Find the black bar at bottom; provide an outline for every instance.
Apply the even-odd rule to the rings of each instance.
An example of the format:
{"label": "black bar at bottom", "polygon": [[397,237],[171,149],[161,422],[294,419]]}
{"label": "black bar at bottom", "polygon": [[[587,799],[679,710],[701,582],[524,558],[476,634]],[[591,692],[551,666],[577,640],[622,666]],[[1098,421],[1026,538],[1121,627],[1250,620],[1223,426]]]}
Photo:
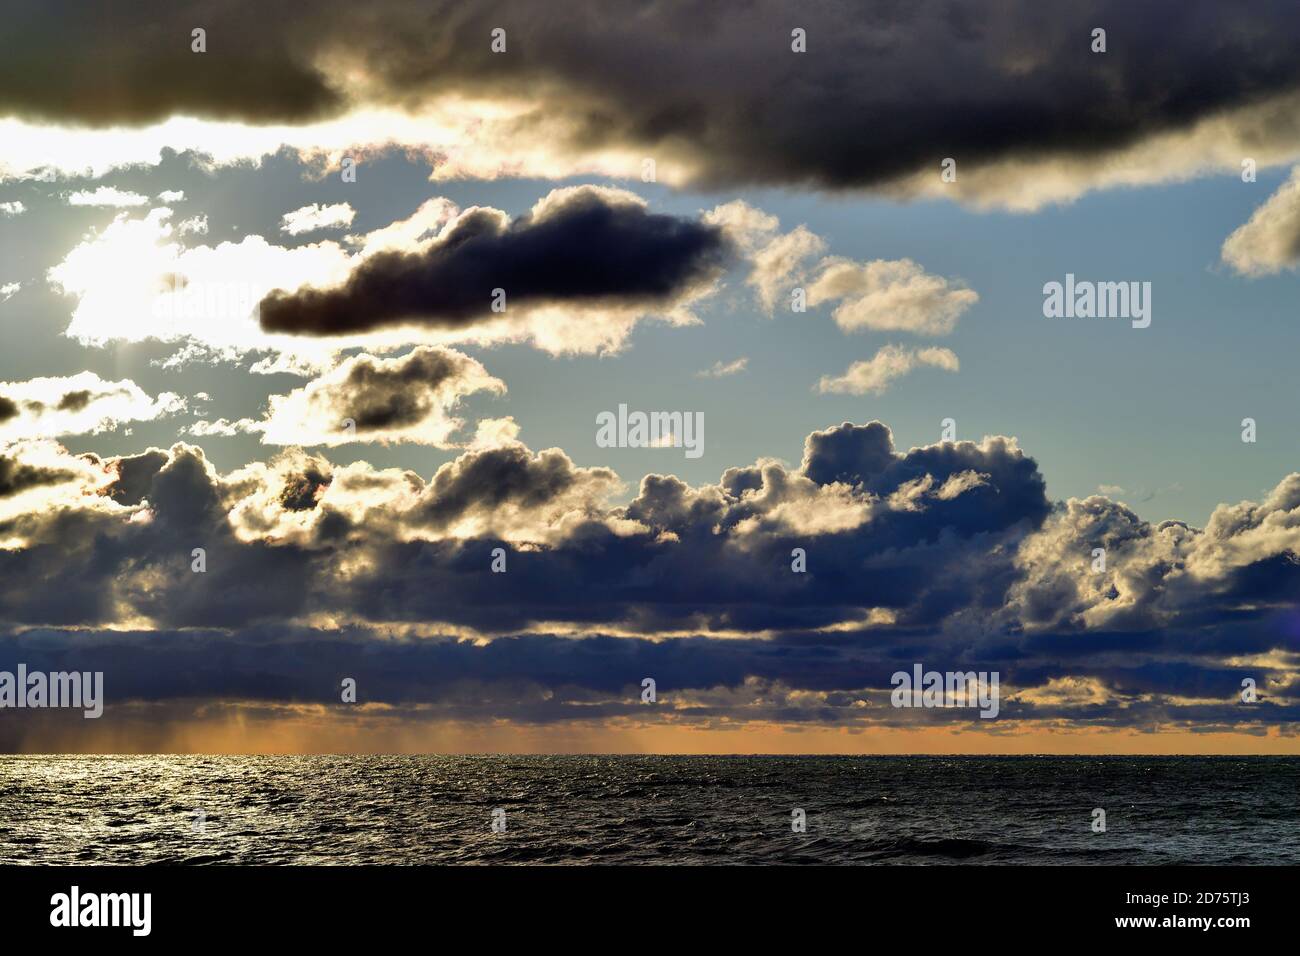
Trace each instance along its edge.
{"label": "black bar at bottom", "polygon": [[[1057,939],[1204,939],[1224,946],[1279,937],[1295,926],[1295,868],[1271,867],[620,867],[215,867],[211,868],[35,867],[0,867],[0,893],[7,934],[111,939],[128,946],[198,942],[206,945],[233,942],[397,943],[421,932],[431,945],[451,944],[450,932],[499,945],[505,938],[533,944],[583,938],[639,948],[715,939],[732,947],[749,940],[769,948],[776,937],[815,940],[845,933],[869,946],[883,940],[930,942],[943,947],[970,934],[1010,939],[1021,929],[1052,933]],[[71,923],[116,922],[117,926],[75,926]]]}

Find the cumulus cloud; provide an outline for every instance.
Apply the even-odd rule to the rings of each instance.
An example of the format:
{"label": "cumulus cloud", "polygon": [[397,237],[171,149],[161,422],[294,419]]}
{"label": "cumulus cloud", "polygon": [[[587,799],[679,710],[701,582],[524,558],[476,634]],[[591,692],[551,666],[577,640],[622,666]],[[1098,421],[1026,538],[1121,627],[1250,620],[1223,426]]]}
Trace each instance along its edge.
{"label": "cumulus cloud", "polygon": [[[411,472],[356,463],[342,467],[298,450],[222,475],[191,445],[119,459],[86,458],[81,468],[94,476],[74,486],[84,503],[59,517],[35,510],[0,525],[0,537],[21,543],[10,558],[43,546],[49,560],[32,564],[70,575],[90,573],[84,542],[100,534],[117,557],[90,575],[110,594],[96,596],[94,622],[114,617],[200,622],[208,613],[245,621],[319,614],[365,620],[430,620],[491,630],[543,621],[596,622],[641,630],[662,626],[766,630],[781,620],[818,626],[888,605],[900,616],[933,616],[926,595],[943,574],[945,594],[975,578],[948,566],[1042,521],[1048,509],[1034,464],[1004,439],[895,452],[885,427],[847,425],[811,436],[798,471],[769,461],[727,470],[718,484],[692,487],[671,476],[649,476],[627,506],[611,505],[623,484],[609,468],[578,466],[559,448],[534,452],[505,434],[490,447],[472,448],[425,480]],[[175,543],[178,535],[207,547],[211,569],[219,556],[229,594],[248,589],[240,580],[258,567],[299,583],[288,602],[270,599],[271,581],[256,583],[252,604],[215,611],[216,590],[181,594],[190,573]],[[512,542],[512,599],[504,605],[477,562],[500,541]],[[786,564],[792,539],[816,540],[823,566],[809,579],[791,578]],[[909,567],[842,591],[864,565],[883,560]],[[16,620],[23,620],[20,580],[11,578]]]}
{"label": "cumulus cloud", "polygon": [[[579,467],[558,448],[534,452],[516,441],[469,450],[425,480],[408,471],[331,463],[298,450],[222,475],[191,445],[121,459],[87,460],[83,467],[98,477],[72,486],[81,504],[55,512],[29,511],[0,523],[0,536],[16,550],[0,554],[0,571],[25,569],[26,579],[0,574],[6,614],[29,623],[153,621],[155,626],[250,626],[259,620],[424,621],[496,635],[547,622],[569,629],[605,627],[637,634],[694,630],[747,633],[827,627],[876,615],[898,622],[937,622],[958,608],[993,599],[989,583],[1011,572],[1011,547],[1048,514],[1042,481],[1033,463],[1003,438],[895,453],[885,427],[846,425],[811,435],[798,471],[769,461],[727,470],[718,484],[692,487],[671,476],[648,476],[628,506],[610,504],[623,485],[610,469]],[[84,602],[51,605],[24,590],[34,574],[48,585],[75,578]],[[180,539],[206,548],[211,586],[193,590],[187,549],[177,550]],[[510,552],[510,601],[501,602],[500,579],[484,577],[494,546]],[[789,574],[789,553],[795,543],[812,550],[818,566],[809,578]],[[98,560],[84,545],[99,537]]]}
{"label": "cumulus cloud", "polygon": [[281,231],[291,235],[297,235],[322,229],[350,226],[357,211],[348,203],[344,202],[324,206],[314,203],[284,214],[281,220]]}
{"label": "cumulus cloud", "polygon": [[1197,533],[1176,521],[1153,527],[1127,508],[1098,495],[1083,500],[1071,499],[1056,511],[1041,531],[1023,543],[1017,559],[1024,573],[1010,591],[1008,606],[1024,624],[1036,628],[1106,626],[1150,627],[1167,577],[1182,570]]}
{"label": "cumulus cloud", "polygon": [[512,221],[499,211],[475,207],[458,216],[433,240],[415,252],[382,251],[360,263],[340,286],[273,293],[260,303],[261,326],[271,332],[322,336],[361,332],[392,325],[413,323],[451,329],[494,318],[513,309],[525,315],[535,305],[673,311],[707,291],[721,273],[728,249],[718,230],[706,225],[648,211],[644,201],[629,192],[593,187],[575,187],[553,191],[524,216]]}
{"label": "cumulus cloud", "polygon": [[954,372],[959,371],[959,359],[950,349],[938,347],[909,349],[894,345],[885,345],[870,359],[853,362],[843,374],[836,376],[822,376],[817,385],[818,392],[859,395],[884,393],[897,379],[904,377],[916,368],[927,366]]}
{"label": "cumulus cloud", "polygon": [[802,224],[784,233],[777,218],[739,199],[706,212],[704,221],[720,228],[747,261],[750,271],[747,280],[765,311],[772,314],[779,300],[803,288],[806,305],[814,307],[834,302],[833,319],[843,331],[902,331],[920,335],[937,336],[952,333],[960,316],[978,301],[979,294],[957,281],[926,273],[920,265],[908,259],[858,262],[841,257],[823,256],[828,244]]}
{"label": "cumulus cloud", "polygon": [[68,481],[73,477],[71,472],[24,463],[15,457],[0,454],[0,498],[13,496],[27,490]]}
{"label": "cumulus cloud", "polygon": [[819,275],[808,290],[808,305],[814,306],[833,301],[838,303],[832,313],[836,324],[844,331],[903,331],[915,334],[936,336],[951,333],[960,316],[979,300],[978,294],[958,283],[925,272],[923,268],[909,259],[893,261],[878,260],[862,263],[833,258],[823,263]]}
{"label": "cumulus cloud", "polygon": [[25,205],[20,201],[8,201],[6,202],[0,202],[0,217],[16,217],[26,211]]}
{"label": "cumulus cloud", "polygon": [[206,215],[200,215],[183,220],[176,226],[176,233],[180,238],[189,235],[206,235],[208,232],[208,219]]}
{"label": "cumulus cloud", "polygon": [[1239,274],[1257,276],[1293,269],[1300,263],[1300,166],[1278,190],[1254,212],[1249,221],[1234,230],[1223,243],[1221,254],[1222,261]]}
{"label": "cumulus cloud", "polygon": [[826,247],[825,241],[802,225],[787,233],[779,233],[779,219],[741,200],[735,200],[707,212],[703,220],[721,228],[737,247],[743,251],[751,266],[748,284],[754,288],[760,303],[769,314],[773,312],[778,299],[805,279],[807,259],[822,253]]}
{"label": "cumulus cloud", "polygon": [[28,439],[0,444],[0,529],[0,548],[30,544],[30,540],[13,539],[11,532],[17,526],[33,527],[36,521],[46,521],[51,514],[81,512],[101,512],[113,505],[102,497],[115,479],[113,471],[94,455],[73,455],[55,441],[48,439]]}
{"label": "cumulus cloud", "polygon": [[489,374],[479,362],[457,351],[442,348],[420,347],[399,358],[385,359],[363,354],[349,358],[324,375],[285,395],[271,395],[265,420],[198,422],[186,430],[196,437],[252,432],[261,434],[263,443],[281,445],[319,445],[334,446],[353,442],[416,443],[451,448],[450,436],[465,423],[450,413],[465,396],[482,391],[504,394],[506,385]]}
{"label": "cumulus cloud", "polygon": [[[513,223],[500,211],[479,206],[462,212],[447,199],[429,199],[408,217],[368,233],[285,248],[256,235],[214,245],[183,244],[169,208],[157,208],[138,218],[122,213],[101,230],[93,231],[46,274],[55,288],[76,298],[66,335],[88,345],[155,339],[180,345],[178,363],[203,354],[233,360],[256,350],[270,354],[255,370],[322,371],[345,349],[392,350],[403,346],[524,341],[556,354],[618,350],[641,319],[653,318],[680,325],[697,323],[691,305],[712,292],[731,248],[717,229],[697,220],[652,213],[638,197],[620,190],[577,187],[553,191]],[[504,312],[492,311],[495,288],[505,289]]]}
{"label": "cumulus cloud", "polygon": [[150,421],[178,413],[185,408],[185,401],[175,393],[163,392],[153,399],[131,380],[107,381],[90,371],[67,377],[44,377],[22,381],[0,382],[0,442],[31,438],[102,433],[136,421]]}
{"label": "cumulus cloud", "polygon": [[[108,460],[34,442],[5,452],[0,517],[0,603],[6,627],[24,626],[29,665],[77,628],[133,627],[149,640],[96,640],[81,649],[120,677],[119,694],[149,702],[194,695],[279,702],[314,696],[311,667],[284,667],[285,656],[319,663],[323,672],[366,674],[369,699],[401,704],[438,700],[446,712],[528,721],[575,719],[583,703],[621,714],[627,685],[652,672],[675,694],[685,720],[904,721],[886,702],[891,672],[916,661],[1003,673],[1003,719],[1134,725],[1150,722],[1291,723],[1300,718],[1276,616],[1294,607],[1300,583],[1300,476],[1289,476],[1262,502],[1220,507],[1203,532],[1175,521],[1153,526],[1103,498],[1051,504],[1035,462],[1006,437],[897,450],[884,424],[838,425],[809,435],[798,469],[768,459],[727,469],[717,483],[692,485],[669,475],[648,475],[627,505],[612,504],[622,485],[610,469],[580,467],[557,448],[535,452],[515,441],[466,452],[425,480],[413,472],[356,462],[342,466],[296,448],[223,475],[192,445]],[[1268,702],[1247,712],[1232,708],[1243,672],[1258,678]],[[208,570],[199,587],[189,567],[191,546],[205,547]],[[188,667],[194,655],[221,652],[222,669]],[[534,710],[517,691],[522,681],[551,704]],[[806,552],[807,572],[791,573],[793,548]],[[1091,567],[1093,546],[1108,549],[1106,570]],[[509,562],[507,575],[490,572],[499,547]],[[963,718],[947,711],[921,716],[938,722]]]}
{"label": "cumulus cloud", "polygon": [[470,452],[438,469],[409,518],[415,527],[464,538],[487,534],[535,541],[551,537],[553,532],[589,517],[602,517],[606,500],[623,486],[615,473],[606,468],[577,468],[565,453],[555,448],[534,453],[518,442]]}

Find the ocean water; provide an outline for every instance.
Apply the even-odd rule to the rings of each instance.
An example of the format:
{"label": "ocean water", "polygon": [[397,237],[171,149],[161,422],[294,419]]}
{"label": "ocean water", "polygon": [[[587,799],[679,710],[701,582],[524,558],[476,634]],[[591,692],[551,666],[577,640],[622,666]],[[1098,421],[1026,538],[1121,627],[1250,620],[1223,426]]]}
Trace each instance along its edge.
{"label": "ocean water", "polygon": [[[1300,757],[1115,757],[385,756],[0,756],[0,863],[387,864],[1018,864],[1300,864]],[[1106,832],[1092,832],[1094,807],[1106,810]],[[794,809],[804,810],[808,831],[792,832]],[[505,832],[492,832],[493,810],[505,810]]]}

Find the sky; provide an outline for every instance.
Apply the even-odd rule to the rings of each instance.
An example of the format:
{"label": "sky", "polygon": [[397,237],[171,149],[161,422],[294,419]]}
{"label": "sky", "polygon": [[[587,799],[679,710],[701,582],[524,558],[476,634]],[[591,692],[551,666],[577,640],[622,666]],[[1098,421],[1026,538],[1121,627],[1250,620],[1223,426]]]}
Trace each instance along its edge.
{"label": "sky", "polygon": [[[1300,752],[1300,493],[1291,357],[1300,341],[1291,312],[1300,257],[1300,75],[1291,5],[1132,4],[774,3],[401,4],[281,11],[250,3],[14,4],[0,47],[0,670],[103,672],[105,712],[0,709],[0,749],[12,751],[1046,752]],[[893,674],[923,670],[999,674],[1001,709],[895,707]],[[1117,316],[1051,314],[1050,283],[1123,283],[1133,306]],[[680,413],[657,442],[604,441],[599,423],[621,413]]]}

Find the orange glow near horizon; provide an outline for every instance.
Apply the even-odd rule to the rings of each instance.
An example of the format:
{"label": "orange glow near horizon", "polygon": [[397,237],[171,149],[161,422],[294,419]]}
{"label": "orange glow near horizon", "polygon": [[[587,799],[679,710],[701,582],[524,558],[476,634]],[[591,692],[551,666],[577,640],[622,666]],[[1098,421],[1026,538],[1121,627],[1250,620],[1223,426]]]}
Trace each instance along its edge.
{"label": "orange glow near horizon", "polygon": [[131,718],[74,730],[34,726],[13,750],[22,753],[190,753],[248,754],[481,753],[546,754],[585,753],[653,754],[986,755],[1300,755],[1300,736],[1270,728],[1267,733],[1191,732],[1181,728],[1145,732],[1131,729],[1069,728],[1024,722],[1019,728],[990,731],[936,727],[914,729],[891,727],[853,728],[793,726],[758,723],[715,727],[618,722],[610,725],[578,724],[535,726],[500,721],[474,725],[442,721],[396,720],[359,713],[346,721],[315,712],[256,718],[236,707],[217,716],[167,722]]}

